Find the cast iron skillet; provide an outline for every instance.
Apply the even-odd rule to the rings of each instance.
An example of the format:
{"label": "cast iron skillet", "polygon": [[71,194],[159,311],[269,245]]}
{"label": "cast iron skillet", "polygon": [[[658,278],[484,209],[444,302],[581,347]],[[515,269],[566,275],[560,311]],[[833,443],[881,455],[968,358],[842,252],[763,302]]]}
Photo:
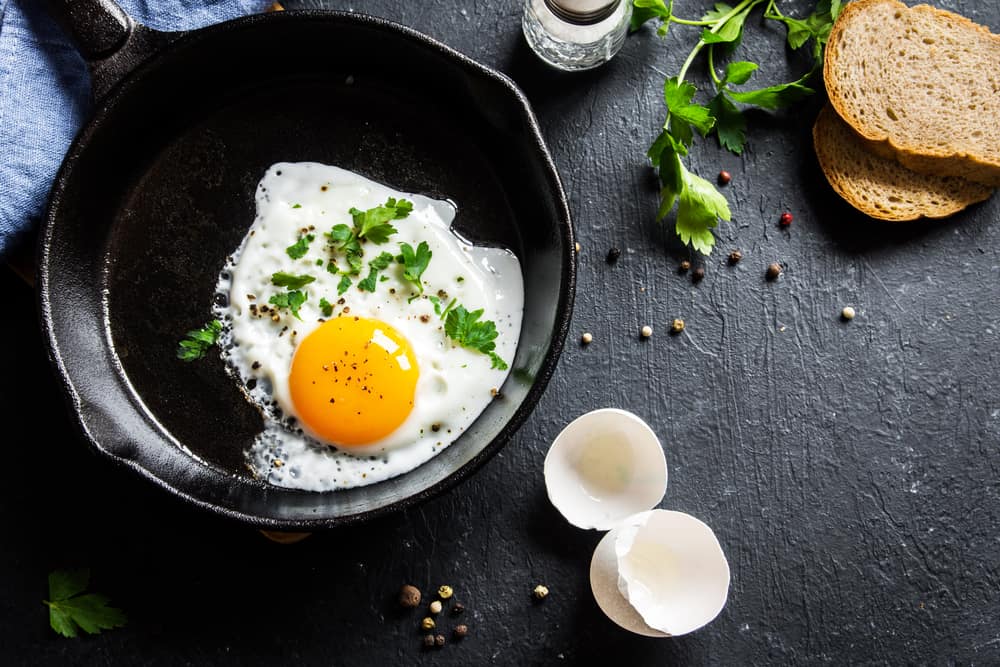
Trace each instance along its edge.
{"label": "cast iron skillet", "polygon": [[[91,65],[96,99],[94,118],[79,134],[58,174],[39,242],[38,271],[42,319],[52,359],[85,436],[98,451],[190,503],[262,528],[310,530],[363,520],[425,500],[464,479],[498,451],[529,414],[553,371],[569,323],[574,287],[573,236],[564,192],[525,97],[509,79],[414,31],[377,18],[332,12],[277,13],[252,16],[185,34],[159,33],[135,24],[110,0],[51,0]],[[254,217],[253,190],[267,167],[276,161],[317,161],[341,166],[405,191],[452,198],[460,207],[455,226],[472,240],[511,247],[521,260],[526,288],[524,322],[518,350],[502,394],[454,445],[409,474],[369,487],[334,493],[310,493],[280,489],[251,478],[242,454],[262,424],[214,353],[193,364],[175,360],[176,343],[186,330],[202,325],[208,319],[217,274]]]}

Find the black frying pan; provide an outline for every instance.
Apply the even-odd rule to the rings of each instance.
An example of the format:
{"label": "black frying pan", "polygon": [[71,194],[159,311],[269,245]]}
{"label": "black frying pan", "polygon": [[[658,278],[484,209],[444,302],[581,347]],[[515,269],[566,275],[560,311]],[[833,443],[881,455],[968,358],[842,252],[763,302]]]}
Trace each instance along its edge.
{"label": "black frying pan", "polygon": [[[109,0],[52,0],[51,4],[91,64],[96,100],[94,118],[79,134],[58,174],[39,242],[38,271],[41,312],[52,359],[87,439],[98,451],[189,502],[260,527],[308,530],[365,519],[427,499],[471,474],[505,443],[536,403],[556,363],[569,322],[574,286],[574,243],[565,196],[526,99],[509,79],[412,30],[376,18],[331,12],[276,13],[252,16],[190,33],[159,33],[135,24]],[[454,199],[460,207],[455,227],[472,240],[511,247],[521,259],[526,290],[524,323],[512,373],[498,398],[457,442],[428,463],[401,477],[365,488],[322,494],[280,489],[251,478],[242,454],[261,427],[261,417],[245,400],[215,354],[190,365],[174,359],[178,338],[207,320],[217,274],[254,217],[254,188],[268,166],[281,160],[332,163],[406,191]]]}

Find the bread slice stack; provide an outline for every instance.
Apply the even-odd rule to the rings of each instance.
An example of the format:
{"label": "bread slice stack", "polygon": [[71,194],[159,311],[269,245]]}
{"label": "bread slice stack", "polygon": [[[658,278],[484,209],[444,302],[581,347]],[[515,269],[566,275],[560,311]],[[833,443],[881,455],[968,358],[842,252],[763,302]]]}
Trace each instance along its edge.
{"label": "bread slice stack", "polygon": [[825,53],[824,76],[830,105],[820,113],[812,133],[819,163],[831,185],[845,200],[871,217],[895,221],[945,217],[989,197],[994,187],[1000,186],[1000,37],[963,17],[922,4],[911,8],[895,0],[857,0],[845,6],[831,32]]}

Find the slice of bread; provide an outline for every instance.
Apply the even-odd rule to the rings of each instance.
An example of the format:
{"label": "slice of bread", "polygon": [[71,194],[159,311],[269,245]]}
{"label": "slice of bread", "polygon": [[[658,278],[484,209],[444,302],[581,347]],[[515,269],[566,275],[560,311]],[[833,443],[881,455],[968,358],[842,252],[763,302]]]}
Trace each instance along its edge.
{"label": "slice of bread", "polygon": [[821,111],[813,128],[814,145],[821,168],[834,190],[854,207],[873,218],[892,221],[914,220],[921,217],[938,218],[949,216],[974,203],[987,199],[992,191],[990,187],[953,176],[938,176],[922,174],[909,170],[893,160],[878,156],[867,150],[865,144],[829,105]]}
{"label": "slice of bread", "polygon": [[882,156],[891,157],[913,170],[924,173],[959,176],[995,187],[1000,186],[1000,36],[956,14],[924,5],[909,8],[894,0],[857,0],[846,5],[832,29],[825,53],[824,78],[829,98],[837,113]]}

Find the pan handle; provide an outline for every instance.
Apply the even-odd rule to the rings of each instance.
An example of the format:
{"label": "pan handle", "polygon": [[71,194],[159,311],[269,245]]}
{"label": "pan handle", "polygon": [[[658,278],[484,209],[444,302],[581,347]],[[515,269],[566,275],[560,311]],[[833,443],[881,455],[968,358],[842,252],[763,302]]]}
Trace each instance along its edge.
{"label": "pan handle", "polygon": [[49,11],[76,45],[77,49],[86,61],[91,72],[92,94],[95,100],[100,100],[121,80],[138,65],[185,33],[156,31],[136,22],[112,0],[48,0]]}

